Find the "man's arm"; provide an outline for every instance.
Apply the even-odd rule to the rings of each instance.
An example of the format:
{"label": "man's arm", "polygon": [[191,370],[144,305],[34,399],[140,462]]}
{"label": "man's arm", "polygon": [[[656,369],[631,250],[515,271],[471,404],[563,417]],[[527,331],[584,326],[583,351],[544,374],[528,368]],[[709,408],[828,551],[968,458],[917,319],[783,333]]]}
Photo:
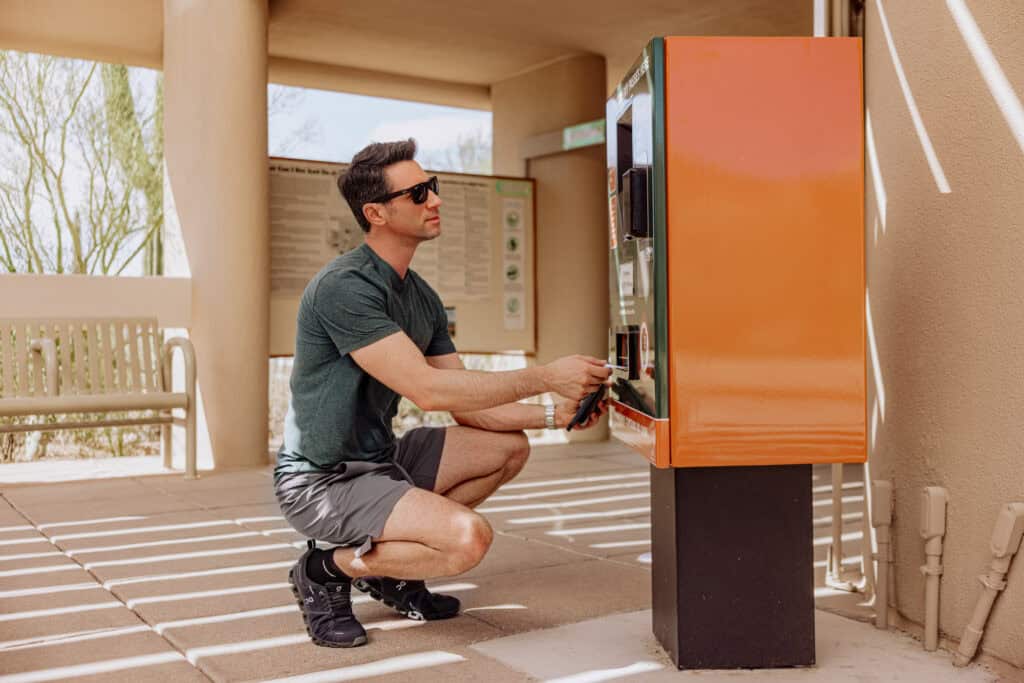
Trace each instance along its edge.
{"label": "man's arm", "polygon": [[[491,408],[473,411],[453,411],[452,416],[458,424],[490,431],[519,431],[529,429],[541,429],[546,428],[543,405],[513,402]],[[556,403],[555,418],[555,428],[566,428],[579,407],[579,402],[566,400]],[[427,357],[427,362],[433,367],[444,370],[457,370],[465,368],[457,352],[439,356]],[[606,404],[602,404],[590,420],[579,426],[580,430],[590,428],[606,411]]]}
{"label": "man's arm", "polygon": [[[496,432],[507,431],[518,431],[526,429],[541,429],[545,427],[544,410],[543,406],[512,402],[493,407],[474,411],[453,411],[452,416],[458,424]],[[431,366],[441,370],[465,370],[464,365],[457,353],[427,357],[427,361]]]}
{"label": "man's arm", "polygon": [[598,388],[610,374],[603,360],[586,356],[568,356],[544,365],[515,371],[481,372],[462,369],[442,369],[432,366],[405,333],[398,332],[351,352],[352,358],[363,370],[399,394],[408,398],[423,410],[447,410],[453,412],[469,412],[501,405],[549,391],[577,401]]}

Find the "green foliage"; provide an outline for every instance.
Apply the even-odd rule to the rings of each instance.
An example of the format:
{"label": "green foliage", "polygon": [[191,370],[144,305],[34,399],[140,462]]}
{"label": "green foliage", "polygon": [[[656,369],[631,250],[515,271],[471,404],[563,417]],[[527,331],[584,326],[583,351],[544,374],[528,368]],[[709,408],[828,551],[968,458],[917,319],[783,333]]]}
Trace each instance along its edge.
{"label": "green foliage", "polygon": [[[148,275],[162,273],[162,261],[160,231],[163,221],[163,87],[157,87],[154,99],[154,109],[151,121],[140,121],[136,112],[135,99],[130,85],[128,69],[124,65],[104,64],[101,70],[104,92],[106,126],[112,150],[129,185],[144,194],[147,211],[147,234],[154,237],[145,241],[145,269]],[[147,149],[144,123],[152,129],[150,134],[152,150]]]}

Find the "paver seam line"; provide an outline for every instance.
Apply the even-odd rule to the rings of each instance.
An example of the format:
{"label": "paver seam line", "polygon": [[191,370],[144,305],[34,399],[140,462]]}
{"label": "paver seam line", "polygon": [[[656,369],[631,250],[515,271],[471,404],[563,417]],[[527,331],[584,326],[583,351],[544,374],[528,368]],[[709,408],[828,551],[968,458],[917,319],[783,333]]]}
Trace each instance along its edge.
{"label": "paver seam line", "polygon": [[519,671],[511,666],[483,652],[476,650],[475,645],[500,639],[510,636],[503,635],[487,640],[481,640],[461,646],[445,648],[447,651],[464,657],[465,663],[469,664],[480,659],[485,660],[498,667],[506,671],[519,677],[519,679],[525,683],[539,683],[544,680]]}
{"label": "paver seam line", "polygon": [[483,638],[478,640],[474,639],[470,644],[478,642],[485,642],[488,640],[504,637],[507,632],[507,630],[499,625],[490,623],[485,619],[480,617],[475,614],[471,614],[461,611],[458,614],[459,617],[472,619],[484,625],[495,629],[501,632],[501,635],[495,636],[492,638]]}
{"label": "paver seam line", "polygon": [[[561,545],[550,542],[545,539],[522,536],[510,531],[500,530],[496,530],[496,534],[524,541],[534,543],[548,547],[566,551],[590,559],[603,559],[601,556],[583,551],[568,545]],[[523,531],[528,531],[528,529],[523,529]]]}
{"label": "paver seam line", "polygon": [[475,574],[465,579],[468,580],[489,579],[536,569],[542,569],[563,566],[591,561],[609,559],[595,555],[536,539],[522,537],[496,530],[496,534],[504,536],[528,543],[534,543],[558,550],[562,550],[578,556],[572,560],[545,562],[525,568],[505,570],[488,573]]}
{"label": "paver seam line", "polygon": [[[528,629],[518,630],[511,628],[506,629],[481,617],[475,617],[488,625],[512,636],[516,636],[548,630],[585,622],[590,620],[651,609],[650,605],[643,607],[632,606],[614,610],[593,616],[583,618],[576,621],[570,621],[553,625],[546,625]],[[470,647],[475,644],[489,642],[493,640],[498,640],[506,636],[498,636],[496,637],[475,641],[466,647]]]}
{"label": "paver seam line", "polygon": [[625,566],[640,569],[650,573],[651,569],[650,566],[639,562],[635,560],[629,561],[622,559],[622,555],[616,558],[605,558],[607,562],[611,562]]}
{"label": "paver seam line", "polygon": [[[217,680],[201,666],[199,661],[194,663],[189,660],[185,651],[164,633],[157,633],[156,629],[137,611],[128,605],[126,601],[104,585],[97,576],[74,557],[69,555],[61,549],[61,553],[81,568],[101,587],[133,614],[154,633],[158,635],[170,647],[181,654],[190,665],[204,677],[212,681]],[[217,511],[227,506],[211,507],[198,502],[178,497],[169,491],[156,486],[151,486],[154,491],[177,501],[187,503],[203,511],[212,513],[216,516],[247,530],[253,530],[268,538],[274,538],[268,530],[259,529],[234,519],[229,519]],[[50,537],[44,533],[19,509],[8,500],[14,510],[27,521],[49,542]],[[294,544],[287,542],[278,542],[283,547],[294,549]],[[480,622],[486,624],[484,620],[476,619]]]}
{"label": "paver seam line", "polygon": [[[538,543],[545,546],[562,550],[579,555],[586,558],[606,561],[610,561],[610,558],[602,555],[588,552],[575,548],[570,545],[561,545],[550,542],[545,539],[522,536],[507,531],[497,530],[496,534],[507,536],[528,542]],[[524,531],[529,531],[525,528]]]}
{"label": "paver seam line", "polygon": [[[146,626],[172,649],[177,652],[197,671],[208,680],[213,681],[206,673],[190,662],[184,652],[161,634],[157,633],[153,626],[134,609],[130,608],[123,599],[105,586],[93,572],[89,570],[78,560],[61,549],[61,554],[82,569],[101,588],[105,590],[127,610],[133,614],[140,622]],[[34,527],[38,533],[42,534],[49,541],[51,537],[46,534],[19,508],[0,491],[0,498]]]}
{"label": "paver seam line", "polygon": [[[549,547],[567,551],[580,557],[580,562],[588,562],[593,560],[604,561],[611,561],[609,559],[563,546],[547,542],[541,539],[524,538],[498,530],[499,534]],[[113,597],[153,632],[157,633],[152,625],[135,610],[129,607],[125,601],[108,588],[89,570],[84,567],[79,561],[62,550],[60,553],[76,564]],[[218,508],[209,506],[184,498],[175,495],[171,492],[159,487],[151,486],[158,492],[179,502],[191,504],[204,511],[215,512]],[[47,540],[51,540],[28,516],[1,493],[0,496],[39,533]],[[505,633],[508,629],[475,614],[464,614],[463,615]],[[184,656],[185,652],[163,634],[156,634],[172,648]],[[539,565],[530,569],[541,569],[572,564],[574,562],[563,562],[559,563]],[[215,680],[206,672],[198,664],[192,664],[194,669],[209,680]],[[511,571],[485,575],[473,578],[491,578],[517,572]],[[240,527],[247,529],[253,528],[235,520],[230,520]],[[255,529],[265,536],[271,536],[265,530]],[[291,543],[281,543],[282,546],[293,548]],[[483,639],[475,642],[484,642],[491,639]],[[130,477],[131,480],[137,480],[137,477]],[[623,563],[617,563],[626,566],[633,566]]]}

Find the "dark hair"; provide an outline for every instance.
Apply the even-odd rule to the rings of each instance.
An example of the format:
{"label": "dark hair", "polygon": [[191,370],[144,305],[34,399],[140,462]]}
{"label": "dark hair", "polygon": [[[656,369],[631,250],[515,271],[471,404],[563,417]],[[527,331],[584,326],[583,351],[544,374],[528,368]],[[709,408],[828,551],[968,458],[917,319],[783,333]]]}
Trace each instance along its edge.
{"label": "dark hair", "polygon": [[389,192],[384,170],[395,163],[412,160],[416,152],[416,141],[411,139],[394,142],[372,143],[364,148],[355,155],[347,172],[338,178],[338,187],[364,232],[368,232],[371,226],[363,214],[363,205]]}

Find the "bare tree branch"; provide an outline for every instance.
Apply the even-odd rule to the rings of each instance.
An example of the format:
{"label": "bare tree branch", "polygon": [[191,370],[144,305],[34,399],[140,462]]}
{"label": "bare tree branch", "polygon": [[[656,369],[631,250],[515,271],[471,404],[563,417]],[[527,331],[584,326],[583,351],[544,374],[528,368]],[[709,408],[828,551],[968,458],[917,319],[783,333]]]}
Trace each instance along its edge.
{"label": "bare tree branch", "polygon": [[[122,273],[141,265],[143,273],[161,272],[162,251],[159,244],[163,218],[163,186],[162,79],[123,67],[0,50],[0,153],[6,161],[0,168],[0,267],[10,272]],[[133,78],[148,79],[140,107],[133,87]]]}

